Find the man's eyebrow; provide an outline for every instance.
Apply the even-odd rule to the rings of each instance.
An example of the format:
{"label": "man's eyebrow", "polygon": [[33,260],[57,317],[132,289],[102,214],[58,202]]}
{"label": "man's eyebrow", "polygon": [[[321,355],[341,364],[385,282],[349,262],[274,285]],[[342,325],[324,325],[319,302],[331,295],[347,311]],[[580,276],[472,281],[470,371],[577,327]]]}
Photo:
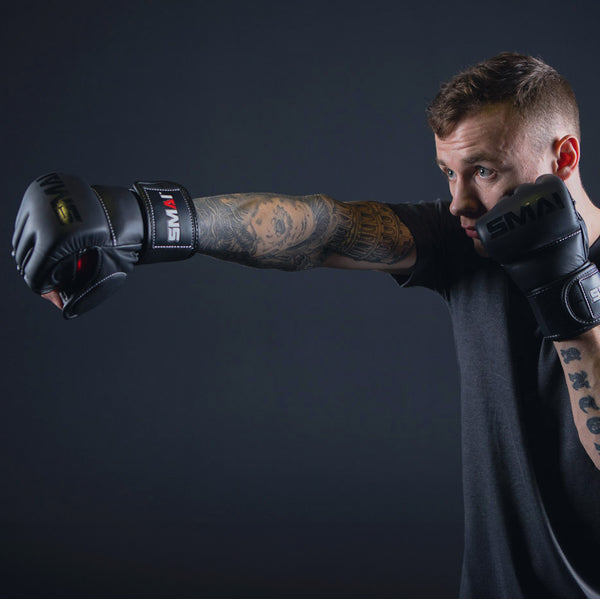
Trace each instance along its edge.
{"label": "man's eyebrow", "polygon": [[497,158],[489,154],[485,153],[481,153],[466,157],[463,161],[469,164],[475,164],[481,162],[498,162]]}
{"label": "man's eyebrow", "polygon": [[[465,157],[460,161],[467,164],[476,164],[482,162],[498,163],[499,162],[498,158],[490,154],[484,153],[481,153]],[[439,166],[446,167],[446,163],[440,158],[436,158],[436,162]]]}

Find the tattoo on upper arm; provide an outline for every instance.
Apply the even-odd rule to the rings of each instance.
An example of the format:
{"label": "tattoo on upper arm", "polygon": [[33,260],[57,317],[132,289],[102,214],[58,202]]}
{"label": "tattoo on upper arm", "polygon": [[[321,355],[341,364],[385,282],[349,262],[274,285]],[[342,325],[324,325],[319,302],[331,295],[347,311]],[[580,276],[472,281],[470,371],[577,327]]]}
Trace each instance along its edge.
{"label": "tattoo on upper arm", "polygon": [[573,390],[578,390],[582,388],[589,388],[590,384],[587,379],[588,375],[586,371],[582,371],[573,374],[569,373],[569,377],[572,384]]}
{"label": "tattoo on upper arm", "polygon": [[574,360],[581,360],[581,354],[579,350],[573,347],[569,348],[560,350],[564,362],[567,364]]}
{"label": "tattoo on upper arm", "polygon": [[398,263],[408,256],[414,248],[414,239],[406,226],[388,205],[371,202],[356,202],[354,203],[337,203],[334,208],[335,229],[329,247],[329,252],[352,258],[357,261],[363,261],[390,265]]}

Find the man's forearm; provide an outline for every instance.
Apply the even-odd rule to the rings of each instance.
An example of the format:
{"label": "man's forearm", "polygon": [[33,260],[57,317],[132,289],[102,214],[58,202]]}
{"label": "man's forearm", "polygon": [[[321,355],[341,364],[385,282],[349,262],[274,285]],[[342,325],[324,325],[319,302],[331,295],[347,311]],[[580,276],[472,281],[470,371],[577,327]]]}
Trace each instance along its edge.
{"label": "man's forearm", "polygon": [[290,270],[301,270],[318,265],[322,258],[324,240],[331,236],[333,201],[323,196],[283,196],[275,194],[254,194],[234,194],[195,199],[194,203],[198,217],[199,227],[199,252],[220,258],[256,267]]}
{"label": "man's forearm", "polygon": [[414,249],[414,243],[409,231],[388,206],[372,202],[340,203],[324,195],[295,196],[261,193],[235,194],[194,199],[199,225],[199,252],[223,259],[261,268],[276,268],[284,270],[300,270],[327,264],[331,255],[347,257],[349,264],[391,266],[401,263]]}
{"label": "man's forearm", "polygon": [[571,340],[553,342],[561,360],[569,392],[574,420],[582,445],[598,469],[600,469],[600,327],[596,327]]}

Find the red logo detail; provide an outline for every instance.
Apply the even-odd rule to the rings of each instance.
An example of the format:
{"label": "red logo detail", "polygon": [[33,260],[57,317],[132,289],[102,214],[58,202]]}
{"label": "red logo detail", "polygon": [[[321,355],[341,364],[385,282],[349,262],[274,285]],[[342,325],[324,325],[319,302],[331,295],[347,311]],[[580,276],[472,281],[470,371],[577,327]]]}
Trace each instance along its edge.
{"label": "red logo detail", "polygon": [[180,241],[180,226],[178,213],[176,204],[172,195],[160,192],[159,193],[161,198],[165,207],[166,207],[165,212],[168,220],[167,224],[168,234],[168,241]]}

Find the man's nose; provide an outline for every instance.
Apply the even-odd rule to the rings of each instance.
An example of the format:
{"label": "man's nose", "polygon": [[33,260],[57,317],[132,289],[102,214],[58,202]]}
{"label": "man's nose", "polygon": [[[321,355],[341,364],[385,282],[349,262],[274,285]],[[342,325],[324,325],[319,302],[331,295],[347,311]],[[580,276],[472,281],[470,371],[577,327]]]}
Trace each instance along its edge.
{"label": "man's nose", "polygon": [[452,199],[449,210],[455,216],[463,216],[475,218],[483,214],[482,205],[475,190],[467,183],[459,179],[454,182],[451,191],[452,195]]}

